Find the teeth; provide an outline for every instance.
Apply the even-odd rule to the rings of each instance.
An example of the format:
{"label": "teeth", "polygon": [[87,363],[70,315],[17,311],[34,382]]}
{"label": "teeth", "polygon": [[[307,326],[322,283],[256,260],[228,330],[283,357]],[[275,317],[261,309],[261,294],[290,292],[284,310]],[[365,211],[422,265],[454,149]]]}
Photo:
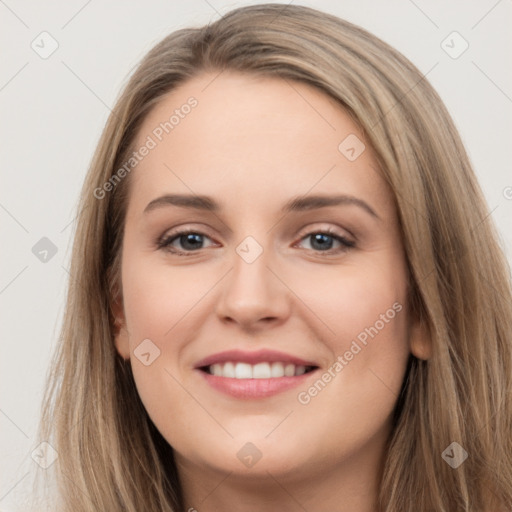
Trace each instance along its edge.
{"label": "teeth", "polygon": [[306,367],[301,365],[296,365],[289,363],[285,364],[278,362],[274,362],[270,363],[266,362],[258,363],[254,365],[240,362],[236,363],[232,362],[227,362],[222,364],[214,364],[208,367],[208,372],[215,376],[242,379],[262,379],[286,377],[298,376],[303,375],[306,371]]}
{"label": "teeth", "polygon": [[297,366],[296,370],[295,371],[295,375],[300,375],[304,374],[306,370],[305,366]]}
{"label": "teeth", "polygon": [[220,365],[221,367],[222,372],[222,376],[233,378],[235,378],[235,367],[234,363],[227,362],[224,366]]}
{"label": "teeth", "polygon": [[244,363],[237,363],[235,366],[235,377],[238,379],[248,379],[252,378],[252,368],[250,364]]}
{"label": "teeth", "polygon": [[271,378],[279,378],[284,376],[284,365],[278,362],[275,362],[271,364],[270,368]]}
{"label": "teeth", "polygon": [[284,368],[284,375],[288,377],[296,375],[295,374],[295,365],[293,364],[287,364]]}
{"label": "teeth", "polygon": [[271,372],[270,367],[268,363],[262,362],[264,363],[259,363],[253,366],[252,367],[252,378],[271,378]]}
{"label": "teeth", "polygon": [[215,376],[222,376],[223,372],[223,368],[222,365],[218,364],[214,364],[209,367],[210,373],[214,375]]}

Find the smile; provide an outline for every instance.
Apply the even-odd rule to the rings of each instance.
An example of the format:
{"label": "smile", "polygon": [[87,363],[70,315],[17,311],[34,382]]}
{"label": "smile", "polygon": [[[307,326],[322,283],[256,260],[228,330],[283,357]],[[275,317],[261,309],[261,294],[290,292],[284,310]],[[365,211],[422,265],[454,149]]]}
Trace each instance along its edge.
{"label": "smile", "polygon": [[320,368],[314,360],[283,352],[269,349],[263,349],[252,351],[233,349],[211,355],[197,362],[194,369],[207,384],[211,388],[224,394],[240,399],[259,399],[269,397],[300,385]]}
{"label": "smile", "polygon": [[238,362],[224,362],[210,365],[202,369],[211,375],[222,377],[240,379],[274,379],[278,378],[299,376],[312,371],[315,367],[311,366],[297,365],[292,363],[272,362],[261,362],[253,365],[248,363]]}

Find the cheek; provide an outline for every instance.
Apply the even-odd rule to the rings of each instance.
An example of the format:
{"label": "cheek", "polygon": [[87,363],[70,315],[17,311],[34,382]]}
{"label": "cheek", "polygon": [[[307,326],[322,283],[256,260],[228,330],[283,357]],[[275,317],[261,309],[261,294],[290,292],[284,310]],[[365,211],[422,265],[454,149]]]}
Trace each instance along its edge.
{"label": "cheek", "polygon": [[366,351],[369,355],[374,352],[379,353],[384,349],[403,348],[405,336],[407,311],[405,309],[407,294],[406,279],[404,274],[396,263],[387,265],[383,258],[379,265],[373,264],[340,267],[337,271],[332,266],[306,272],[296,272],[287,276],[288,282],[293,283],[293,292],[307,308],[302,307],[301,314],[309,309],[310,325],[323,325],[322,331],[326,335],[325,342],[337,356],[350,348],[351,341],[357,339],[361,345],[370,348],[370,341],[374,339],[382,342],[372,344],[371,349]]}
{"label": "cheek", "polygon": [[123,295],[127,325],[131,336],[132,350],[136,345],[140,337],[153,339],[159,344],[160,348],[164,348],[166,340],[172,337],[177,342],[181,338],[175,337],[175,331],[180,329],[182,323],[187,323],[187,314],[197,308],[201,299],[214,284],[215,280],[211,274],[202,274],[191,266],[173,267],[167,267],[158,262],[154,263],[141,261],[132,264],[128,259],[124,268],[123,277]]}
{"label": "cheek", "polygon": [[131,366],[139,395],[150,417],[170,443],[174,440],[175,431],[169,427],[176,422],[169,419],[177,414],[191,410],[195,405],[187,391],[186,377],[183,366],[183,355],[191,341],[200,336],[201,327],[204,323],[204,312],[207,308],[211,314],[213,304],[208,298],[208,293],[219,279],[210,271],[201,272],[191,266],[172,267],[152,262],[144,262],[141,257],[138,261],[127,259],[123,263],[123,297],[131,355]]}
{"label": "cheek", "polygon": [[312,280],[297,281],[295,291],[303,296],[308,308],[316,314],[323,325],[323,341],[331,353],[331,359],[324,377],[314,387],[300,390],[303,394],[298,396],[298,402],[315,415],[324,416],[334,403],[340,407],[337,413],[331,415],[332,420],[346,424],[348,410],[353,421],[376,422],[375,414],[380,415],[379,421],[384,421],[393,408],[401,388],[409,355],[407,320],[407,292],[405,275],[396,271],[397,265],[390,266],[387,272],[384,265],[377,267],[367,265],[364,269],[344,268],[337,279],[330,279],[332,286],[318,285]]}

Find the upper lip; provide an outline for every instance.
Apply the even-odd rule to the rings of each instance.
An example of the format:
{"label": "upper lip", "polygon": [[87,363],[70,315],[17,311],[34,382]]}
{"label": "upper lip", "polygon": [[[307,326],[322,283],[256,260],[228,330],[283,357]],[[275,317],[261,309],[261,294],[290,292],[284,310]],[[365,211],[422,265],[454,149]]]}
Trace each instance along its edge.
{"label": "upper lip", "polygon": [[209,366],[216,363],[235,362],[240,362],[252,364],[263,362],[278,362],[306,366],[317,366],[316,362],[305,360],[297,356],[274,350],[262,349],[255,351],[245,351],[237,349],[233,349],[213,354],[199,361],[194,368],[200,368]]}

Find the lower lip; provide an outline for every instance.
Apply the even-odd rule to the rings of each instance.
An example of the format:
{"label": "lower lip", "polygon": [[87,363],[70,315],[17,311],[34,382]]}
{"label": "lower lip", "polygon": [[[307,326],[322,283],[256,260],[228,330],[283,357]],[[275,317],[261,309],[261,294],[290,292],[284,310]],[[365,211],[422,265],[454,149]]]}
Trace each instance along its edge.
{"label": "lower lip", "polygon": [[315,370],[298,376],[263,379],[242,379],[222,377],[212,375],[201,370],[197,370],[201,374],[208,384],[216,390],[237,398],[244,399],[256,399],[269,397],[293,388],[301,384],[313,374],[317,371]]}

